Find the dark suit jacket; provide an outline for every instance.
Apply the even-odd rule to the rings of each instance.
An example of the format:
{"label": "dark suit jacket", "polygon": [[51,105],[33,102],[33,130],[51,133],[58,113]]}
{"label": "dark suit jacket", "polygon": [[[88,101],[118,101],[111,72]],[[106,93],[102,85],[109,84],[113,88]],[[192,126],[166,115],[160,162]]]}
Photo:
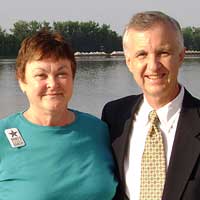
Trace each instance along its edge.
{"label": "dark suit jacket", "polygon": [[[167,174],[162,200],[200,200],[200,101],[192,96],[186,91],[185,92],[182,107],[178,123],[176,132],[169,164]],[[124,162],[126,157],[129,144],[129,139],[131,132],[132,124],[139,105],[142,101],[143,95],[133,95],[107,103],[103,109],[102,118],[109,126],[113,150],[116,163],[118,167],[118,171],[116,173],[119,179],[119,187],[118,187],[115,199],[118,200],[124,200],[129,198],[125,194],[125,185]]]}

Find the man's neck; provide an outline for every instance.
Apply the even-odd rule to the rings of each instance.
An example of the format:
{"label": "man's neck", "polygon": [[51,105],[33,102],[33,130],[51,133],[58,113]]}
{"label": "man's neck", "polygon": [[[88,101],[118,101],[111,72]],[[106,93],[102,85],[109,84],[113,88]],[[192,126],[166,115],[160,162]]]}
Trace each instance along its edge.
{"label": "man's neck", "polygon": [[180,93],[181,87],[182,86],[178,85],[177,86],[170,94],[169,92],[167,96],[163,96],[161,95],[155,96],[149,95],[144,93],[144,97],[145,97],[148,103],[153,109],[157,110],[162,107],[164,106],[175,99],[178,95]]}

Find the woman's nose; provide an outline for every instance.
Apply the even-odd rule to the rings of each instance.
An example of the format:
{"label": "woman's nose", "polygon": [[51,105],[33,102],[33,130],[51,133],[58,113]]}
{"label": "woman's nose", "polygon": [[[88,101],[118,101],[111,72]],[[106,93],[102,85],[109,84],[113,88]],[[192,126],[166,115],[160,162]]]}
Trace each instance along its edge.
{"label": "woman's nose", "polygon": [[54,77],[50,76],[52,77],[48,77],[47,84],[47,88],[56,88],[58,84],[56,78],[57,77]]}

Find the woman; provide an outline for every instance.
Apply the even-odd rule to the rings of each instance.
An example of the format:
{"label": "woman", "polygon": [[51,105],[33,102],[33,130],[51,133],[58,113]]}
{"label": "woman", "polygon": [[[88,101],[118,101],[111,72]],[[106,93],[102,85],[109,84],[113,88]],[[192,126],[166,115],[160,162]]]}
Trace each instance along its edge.
{"label": "woman", "polygon": [[76,68],[76,64],[74,55],[68,44],[60,34],[41,31],[35,35],[24,40],[18,55],[16,62],[16,75],[21,89],[27,96],[29,103],[29,108],[22,112],[17,113],[0,120],[0,200],[12,200],[16,199],[23,200],[105,200],[111,200],[114,195],[116,186],[116,182],[113,175],[114,166],[110,150],[109,138],[107,126],[103,122],[91,115],[67,108],[68,103],[72,95],[73,85]]}

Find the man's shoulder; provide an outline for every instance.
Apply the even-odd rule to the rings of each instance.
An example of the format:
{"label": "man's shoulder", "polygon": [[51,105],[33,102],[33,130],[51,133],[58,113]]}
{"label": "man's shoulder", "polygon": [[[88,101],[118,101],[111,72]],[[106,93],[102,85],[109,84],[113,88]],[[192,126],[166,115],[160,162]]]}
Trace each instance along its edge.
{"label": "man's shoulder", "polygon": [[108,102],[104,107],[102,113],[102,119],[106,121],[109,120],[119,119],[121,121],[125,120],[131,116],[132,111],[135,105],[136,107],[139,102],[140,102],[143,96],[144,95],[132,95],[128,96],[118,99]]}
{"label": "man's shoulder", "polygon": [[142,99],[142,95],[140,94],[138,95],[132,95],[124,97],[114,100],[111,101],[105,104],[105,107],[108,108],[117,108],[132,107],[141,97]]}
{"label": "man's shoulder", "polygon": [[199,108],[200,106],[200,99],[192,95],[189,91],[185,90],[185,92],[183,100],[183,106],[186,107],[194,107]]}
{"label": "man's shoulder", "polygon": [[123,133],[124,127],[126,120],[130,118],[133,108],[136,104],[137,107],[137,103],[139,103],[142,98],[143,95],[130,95],[132,96],[128,96],[118,99],[108,102],[104,107],[102,113],[102,120],[106,122],[108,125],[110,132],[111,142],[112,142]]}

